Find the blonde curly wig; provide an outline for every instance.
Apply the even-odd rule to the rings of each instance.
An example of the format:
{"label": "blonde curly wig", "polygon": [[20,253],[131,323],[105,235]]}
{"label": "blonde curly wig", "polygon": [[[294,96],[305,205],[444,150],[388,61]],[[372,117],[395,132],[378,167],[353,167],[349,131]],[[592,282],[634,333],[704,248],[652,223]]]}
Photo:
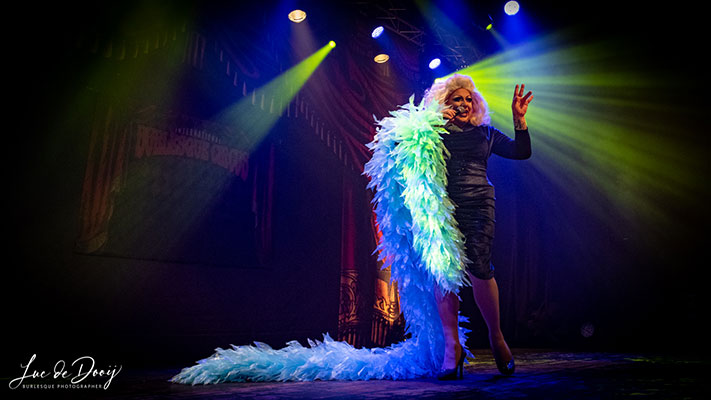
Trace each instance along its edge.
{"label": "blonde curly wig", "polygon": [[484,125],[488,125],[491,121],[489,113],[488,105],[481,94],[476,88],[474,83],[471,77],[460,74],[454,74],[446,79],[441,78],[436,80],[430,88],[425,93],[424,98],[425,104],[429,105],[431,102],[435,101],[442,105],[444,105],[453,92],[461,88],[467,89],[471,93],[473,102],[473,108],[470,118],[470,123],[475,126]]}

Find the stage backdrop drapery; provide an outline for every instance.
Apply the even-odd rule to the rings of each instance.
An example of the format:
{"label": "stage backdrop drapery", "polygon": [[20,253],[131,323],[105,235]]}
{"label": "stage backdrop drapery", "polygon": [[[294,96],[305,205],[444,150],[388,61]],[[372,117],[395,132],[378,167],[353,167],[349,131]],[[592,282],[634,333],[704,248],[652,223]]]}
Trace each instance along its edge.
{"label": "stage backdrop drapery", "polygon": [[[146,32],[129,32],[127,37],[100,37],[89,31],[74,32],[72,56],[104,72],[93,77],[96,90],[87,95],[93,107],[82,111],[92,125],[81,198],[79,231],[74,247],[76,253],[126,259],[245,268],[269,268],[272,261],[275,183],[275,150],[281,140],[278,134],[268,134],[259,146],[244,148],[247,132],[216,117],[220,106],[227,104],[226,99],[247,100],[255,113],[276,114],[274,98],[258,97],[259,88],[287,67],[287,55],[264,51],[280,47],[267,37],[266,47],[258,46],[249,35],[220,27],[200,30],[183,21]],[[381,117],[414,91],[408,82],[417,80],[417,55],[403,44],[393,58],[408,67],[401,71],[362,60],[372,58],[366,50],[348,51],[348,41],[340,43],[340,53],[327,59],[279,115],[278,129],[290,126],[315,139],[341,164],[341,220],[323,222],[340,225],[340,305],[337,337],[357,346],[381,346],[401,339],[403,324],[398,305],[397,290],[372,253],[376,239],[367,184],[360,172],[369,155],[365,145],[374,135],[373,113]],[[115,85],[103,79],[108,75],[132,75],[132,80]],[[366,31],[362,26],[348,37],[352,44]]]}

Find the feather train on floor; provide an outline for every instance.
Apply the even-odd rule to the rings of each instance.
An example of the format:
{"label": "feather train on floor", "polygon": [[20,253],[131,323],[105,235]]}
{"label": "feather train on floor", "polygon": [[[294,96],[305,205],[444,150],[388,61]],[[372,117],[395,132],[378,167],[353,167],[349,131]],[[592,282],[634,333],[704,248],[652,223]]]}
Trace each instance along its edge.
{"label": "feather train on floor", "polygon": [[[402,311],[407,324],[408,339],[384,348],[358,349],[347,343],[335,341],[326,333],[322,341],[309,340],[309,348],[296,341],[289,342],[286,347],[276,350],[265,344],[257,342],[252,345],[234,346],[230,349],[217,348],[215,354],[182,371],[172,378],[172,382],[190,384],[207,384],[224,382],[338,380],[405,379],[435,375],[441,366],[444,349],[443,333],[434,295],[435,285],[443,292],[457,292],[460,287],[469,283],[464,272],[465,255],[462,236],[453,217],[454,207],[446,193],[446,150],[439,135],[448,134],[442,127],[444,121],[438,103],[415,105],[413,95],[407,103],[380,121],[374,140],[367,145],[373,152],[372,159],[366,164],[364,173],[371,178],[368,188],[375,189],[375,212],[382,237],[377,249],[385,266],[390,266],[392,280],[397,281]],[[463,346],[469,331],[461,326],[467,319],[460,316],[460,340]]]}

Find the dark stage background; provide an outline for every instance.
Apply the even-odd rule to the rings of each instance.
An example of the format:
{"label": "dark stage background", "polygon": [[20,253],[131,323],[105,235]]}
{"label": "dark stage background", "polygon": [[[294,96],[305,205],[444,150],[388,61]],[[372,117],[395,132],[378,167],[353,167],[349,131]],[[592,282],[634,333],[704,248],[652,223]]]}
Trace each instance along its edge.
{"label": "dark stage background", "polygon": [[[287,32],[274,28],[277,9],[184,3],[154,5],[124,2],[113,6],[57,6],[24,12],[28,23],[12,27],[5,37],[15,45],[5,49],[7,94],[5,103],[7,188],[4,291],[7,353],[2,366],[13,376],[32,354],[47,362],[87,355],[128,368],[189,366],[217,348],[260,341],[280,348],[289,340],[321,339],[323,332],[361,346],[379,346],[401,339],[395,288],[372,254],[376,239],[363,169],[374,130],[373,115],[380,119],[414,93],[418,99],[429,80],[416,45],[396,36],[389,64],[374,65],[367,39],[371,28],[366,4],[323,5],[308,15],[318,47],[333,39],[337,45],[293,99],[262,97],[258,89],[295,63]],[[609,210],[615,225],[607,224],[582,209],[527,161],[518,163],[492,158],[489,172],[497,190],[497,236],[494,258],[501,293],[503,329],[512,347],[706,351],[700,324],[704,317],[709,215],[705,209],[708,162],[696,158],[708,150],[708,129],[696,122],[697,112],[654,116],[690,153],[673,156],[692,159],[699,167],[693,200],[650,195],[672,218],[673,223],[659,224]],[[598,24],[600,35],[638,44],[625,61],[667,80],[688,82],[699,76],[697,94],[680,84],[674,92],[653,94],[676,104],[705,105],[694,97],[707,91],[697,56],[689,56],[697,32],[681,22],[666,31],[665,9],[609,8],[605,4],[578,14],[560,5],[531,5],[542,31],[573,23]],[[243,100],[252,114],[275,121],[262,138],[220,117],[222,110]],[[470,346],[487,347],[486,331],[468,290],[463,292],[463,313],[472,317]],[[590,198],[604,209],[607,198]],[[278,119],[278,102],[288,102]],[[536,126],[531,127],[535,158]]]}

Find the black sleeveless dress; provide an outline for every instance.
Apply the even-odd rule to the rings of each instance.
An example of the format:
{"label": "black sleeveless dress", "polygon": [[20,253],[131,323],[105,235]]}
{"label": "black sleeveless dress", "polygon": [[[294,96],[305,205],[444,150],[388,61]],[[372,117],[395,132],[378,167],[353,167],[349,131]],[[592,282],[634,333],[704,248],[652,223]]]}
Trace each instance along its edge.
{"label": "black sleeveless dress", "polygon": [[494,269],[491,263],[491,251],[495,229],[495,195],[494,188],[487,175],[487,162],[492,153],[510,159],[528,159],[531,154],[530,136],[527,130],[516,130],[514,141],[494,127],[485,125],[479,126],[468,125],[461,129],[455,125],[445,127],[451,133],[442,135],[444,144],[450,154],[447,164],[448,178],[447,192],[456,207],[454,216],[465,239],[466,254],[471,262],[466,269],[479,279],[491,279],[494,275]]}

